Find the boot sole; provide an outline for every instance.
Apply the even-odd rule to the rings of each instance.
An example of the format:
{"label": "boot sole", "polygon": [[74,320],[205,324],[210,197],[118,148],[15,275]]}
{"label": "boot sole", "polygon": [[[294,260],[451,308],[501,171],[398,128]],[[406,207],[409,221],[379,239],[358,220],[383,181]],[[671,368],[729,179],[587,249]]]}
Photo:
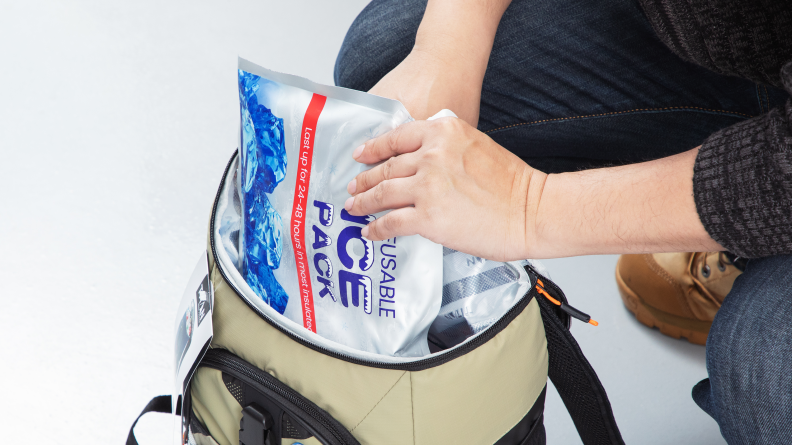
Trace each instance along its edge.
{"label": "boot sole", "polygon": [[647,304],[631,289],[626,285],[619,272],[619,266],[617,262],[616,273],[616,282],[621,297],[628,310],[633,313],[638,321],[651,328],[656,327],[662,334],[678,339],[684,338],[691,343],[699,345],[706,345],[707,336],[712,323],[707,321],[695,320],[681,317],[661,311]]}

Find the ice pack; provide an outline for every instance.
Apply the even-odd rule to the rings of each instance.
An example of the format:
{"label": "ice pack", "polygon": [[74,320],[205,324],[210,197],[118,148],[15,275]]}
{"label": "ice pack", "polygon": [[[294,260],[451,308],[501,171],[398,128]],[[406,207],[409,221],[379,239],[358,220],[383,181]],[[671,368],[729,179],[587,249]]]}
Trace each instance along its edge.
{"label": "ice pack", "polygon": [[238,256],[239,268],[247,283],[263,302],[288,319],[325,338],[359,350],[394,356],[418,357],[430,354],[426,334],[440,310],[443,273],[443,247],[419,236],[398,237],[382,241],[369,241],[361,235],[362,227],[386,213],[356,216],[344,211],[344,202],[349,196],[345,187],[360,172],[372,167],[357,163],[351,156],[355,147],[412,119],[402,104],[396,101],[353,90],[316,84],[300,77],[276,73],[240,58],[238,69],[238,84],[240,111],[240,162],[236,176],[241,212]]}

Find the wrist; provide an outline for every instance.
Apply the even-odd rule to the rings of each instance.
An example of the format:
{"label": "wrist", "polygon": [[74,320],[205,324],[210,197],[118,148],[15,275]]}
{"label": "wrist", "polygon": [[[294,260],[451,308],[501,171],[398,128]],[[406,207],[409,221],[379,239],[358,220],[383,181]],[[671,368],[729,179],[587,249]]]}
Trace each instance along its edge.
{"label": "wrist", "polygon": [[[401,75],[408,74],[413,82],[405,82],[404,85],[409,87],[396,93],[392,97],[405,104],[413,117],[417,119],[425,119],[444,108],[450,109],[461,119],[473,126],[477,126],[484,72],[454,60],[442,59],[433,52],[415,48],[397,69],[401,69]],[[371,92],[382,95],[376,86]],[[388,80],[390,74],[383,79]]]}
{"label": "wrist", "polygon": [[548,183],[554,175],[545,173],[526,165],[525,167],[529,172],[529,178],[525,194],[524,235],[525,245],[523,251],[519,257],[523,259],[530,258],[538,258],[538,255],[544,250],[545,240],[545,233],[543,233],[543,222],[540,218],[540,210],[542,206]]}
{"label": "wrist", "polygon": [[566,218],[572,219],[576,217],[575,212],[580,206],[570,205],[570,200],[579,187],[580,178],[574,173],[560,173],[558,174],[548,174],[542,186],[538,203],[533,213],[534,223],[534,237],[529,258],[552,258],[572,255],[570,250],[576,243],[575,237],[576,233],[564,233],[567,221],[560,221]]}

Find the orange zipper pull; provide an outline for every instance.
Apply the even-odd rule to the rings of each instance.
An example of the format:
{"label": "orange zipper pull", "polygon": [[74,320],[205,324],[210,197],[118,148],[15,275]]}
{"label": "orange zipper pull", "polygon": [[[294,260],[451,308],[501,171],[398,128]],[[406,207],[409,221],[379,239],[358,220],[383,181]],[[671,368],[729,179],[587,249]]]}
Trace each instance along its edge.
{"label": "orange zipper pull", "polygon": [[544,290],[544,286],[541,280],[537,278],[536,290],[552,303],[558,306],[566,313],[570,316],[586,323],[588,323],[594,326],[599,326],[598,322],[594,320],[587,314],[565,303],[559,301],[550,295]]}

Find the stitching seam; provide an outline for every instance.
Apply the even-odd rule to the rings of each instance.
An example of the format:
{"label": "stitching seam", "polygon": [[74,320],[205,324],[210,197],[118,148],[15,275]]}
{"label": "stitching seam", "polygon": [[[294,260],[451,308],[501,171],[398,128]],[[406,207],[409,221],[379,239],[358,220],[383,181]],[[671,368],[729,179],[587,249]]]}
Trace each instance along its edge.
{"label": "stitching seam", "polygon": [[403,377],[406,372],[405,370],[402,374],[394,383],[383,395],[366,415],[349,431],[351,432],[355,430],[376,408],[379,404],[392,390],[396,385]]}
{"label": "stitching seam", "polygon": [[596,117],[625,114],[637,112],[652,111],[681,110],[696,110],[714,112],[738,115],[750,118],[753,116],[747,114],[725,110],[711,109],[696,107],[666,107],[664,108],[649,108],[612,112],[598,114],[584,115],[548,119],[519,123],[501,127],[486,131],[483,133],[487,134],[514,127],[556,121],[579,119],[583,118]]}
{"label": "stitching seam", "polygon": [[412,379],[412,373],[410,373],[410,377],[411,397],[411,413],[412,419],[413,441],[413,445],[415,445],[416,441],[415,436],[415,427],[414,406],[413,386]]}
{"label": "stitching seam", "polygon": [[766,113],[770,111],[770,96],[771,95],[767,94],[767,87],[763,85],[762,84],[762,89],[765,90],[765,101],[767,104],[767,111],[764,112]]}
{"label": "stitching seam", "polygon": [[760,113],[764,113],[764,108],[761,95],[761,91],[759,85],[757,84],[755,84],[758,102],[759,102],[760,112]]}
{"label": "stitching seam", "polygon": [[659,266],[651,255],[645,257],[647,265],[649,266],[649,268],[669,284],[670,284],[679,296],[684,297],[684,293],[678,288],[676,281],[666,270]]}
{"label": "stitching seam", "polygon": [[695,319],[695,314],[690,307],[685,294],[681,287],[671,275],[656,262],[651,254],[645,257],[645,260],[650,269],[660,276],[665,281],[669,283],[676,292],[678,300],[681,300],[683,304],[693,316]]}

